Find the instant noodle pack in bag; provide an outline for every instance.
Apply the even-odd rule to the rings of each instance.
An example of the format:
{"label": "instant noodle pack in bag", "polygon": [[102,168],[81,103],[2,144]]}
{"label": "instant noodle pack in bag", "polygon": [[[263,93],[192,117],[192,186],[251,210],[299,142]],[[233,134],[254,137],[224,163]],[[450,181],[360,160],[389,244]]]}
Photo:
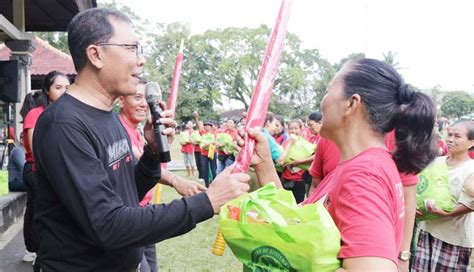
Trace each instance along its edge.
{"label": "instant noodle pack in bag", "polygon": [[417,186],[416,200],[417,204],[417,209],[421,211],[424,216],[418,219],[421,220],[430,220],[438,217],[429,213],[427,209],[427,203],[432,202],[436,205],[437,208],[446,211],[452,211],[453,205],[452,197],[450,193],[448,177],[448,167],[444,161],[440,163],[436,162],[430,165],[419,174],[419,182]]}
{"label": "instant noodle pack in bag", "polygon": [[244,265],[247,271],[333,271],[340,267],[340,261],[336,258],[340,248],[340,234],[331,217],[321,202],[319,202],[301,207],[297,205],[292,193],[283,189],[277,190],[274,183],[270,183],[254,192],[245,195],[231,201],[221,208],[220,219],[221,230],[225,240],[235,255]]}

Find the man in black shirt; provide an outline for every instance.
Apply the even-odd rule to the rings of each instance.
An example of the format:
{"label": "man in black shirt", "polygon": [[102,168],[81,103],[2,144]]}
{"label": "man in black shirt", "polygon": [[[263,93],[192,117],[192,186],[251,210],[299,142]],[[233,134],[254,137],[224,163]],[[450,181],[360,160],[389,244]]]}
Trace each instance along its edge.
{"label": "man in black shirt", "polygon": [[[139,44],[130,21],[126,16],[114,10],[100,8],[83,11],[73,19],[68,28],[68,41],[75,67],[78,72],[75,83],[66,94],[45,110],[39,119],[34,132],[34,154],[37,167],[38,181],[35,222],[39,231],[40,240],[39,261],[43,271],[135,271],[143,255],[143,246],[185,233],[194,228],[196,224],[212,217],[224,203],[247,192],[249,176],[244,174],[232,174],[231,169],[223,172],[205,192],[164,204],[138,208],[138,201],[155,185],[161,174],[159,158],[156,154],[155,139],[150,119],[145,128],[145,137],[148,143],[142,157],[135,166],[129,139],[117,116],[112,111],[113,103],[118,96],[133,94],[137,87],[144,63]],[[165,124],[172,124],[171,112],[163,111],[160,121]],[[168,129],[163,132],[168,135],[172,129]]]}

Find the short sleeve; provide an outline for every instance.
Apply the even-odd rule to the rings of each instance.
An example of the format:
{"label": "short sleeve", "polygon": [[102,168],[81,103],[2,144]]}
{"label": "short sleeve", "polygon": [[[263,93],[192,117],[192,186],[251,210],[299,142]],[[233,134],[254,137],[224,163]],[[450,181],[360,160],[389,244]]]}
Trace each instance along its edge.
{"label": "short sleeve", "polygon": [[337,199],[337,209],[335,209],[336,216],[339,220],[338,227],[341,233],[342,241],[342,245],[338,258],[369,257],[379,257],[397,261],[397,256],[396,221],[394,209],[396,205],[392,202],[393,197],[384,183],[379,177],[366,173],[352,175],[341,187]]}
{"label": "short sleeve", "polygon": [[465,182],[458,202],[464,205],[469,208],[469,209],[474,210],[474,188],[470,190],[468,190],[468,186],[473,187],[474,187],[474,173],[469,176]]}
{"label": "short sleeve", "polygon": [[323,142],[325,141],[321,139],[318,143],[314,159],[309,169],[309,173],[313,178],[322,179],[323,177],[323,163],[324,151],[324,147]]}
{"label": "short sleeve", "polygon": [[37,122],[40,115],[41,115],[42,111],[40,108],[35,108],[31,110],[30,110],[25,117],[23,125],[23,129],[29,129],[34,128]]}
{"label": "short sleeve", "polygon": [[417,175],[409,174],[400,173],[401,183],[402,181],[403,186],[410,186],[417,185],[419,180],[418,176]]}

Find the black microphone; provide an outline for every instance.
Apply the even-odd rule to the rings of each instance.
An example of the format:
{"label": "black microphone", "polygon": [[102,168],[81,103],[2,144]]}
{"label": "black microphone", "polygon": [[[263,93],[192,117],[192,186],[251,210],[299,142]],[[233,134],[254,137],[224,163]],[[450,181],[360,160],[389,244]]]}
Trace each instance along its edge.
{"label": "black microphone", "polygon": [[171,158],[167,136],[161,132],[165,130],[165,126],[159,122],[160,114],[163,110],[160,105],[160,103],[162,100],[162,93],[159,85],[155,82],[150,82],[145,85],[145,94],[148,105],[152,116],[156,142],[157,146],[157,151],[160,157],[160,161],[164,163],[166,162],[170,162]]}

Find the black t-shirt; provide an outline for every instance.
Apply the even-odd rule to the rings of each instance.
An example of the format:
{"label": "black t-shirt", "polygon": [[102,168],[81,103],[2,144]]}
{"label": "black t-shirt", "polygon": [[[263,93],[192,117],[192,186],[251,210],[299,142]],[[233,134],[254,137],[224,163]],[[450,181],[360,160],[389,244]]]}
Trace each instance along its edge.
{"label": "black t-shirt", "polygon": [[37,196],[35,204],[35,223],[38,228],[40,237],[40,247],[39,258],[43,271],[130,271],[136,268],[143,255],[142,246],[182,234],[194,228],[196,224],[213,216],[212,207],[206,194],[202,193],[195,196],[174,201],[168,204],[151,205],[141,209],[138,205],[139,200],[157,183],[161,173],[159,159],[146,152],[137,164],[134,161],[128,136],[116,114],[110,111],[103,111],[83,103],[66,93],[57,101],[46,109],[39,119],[34,132],[34,151],[38,177]]}

